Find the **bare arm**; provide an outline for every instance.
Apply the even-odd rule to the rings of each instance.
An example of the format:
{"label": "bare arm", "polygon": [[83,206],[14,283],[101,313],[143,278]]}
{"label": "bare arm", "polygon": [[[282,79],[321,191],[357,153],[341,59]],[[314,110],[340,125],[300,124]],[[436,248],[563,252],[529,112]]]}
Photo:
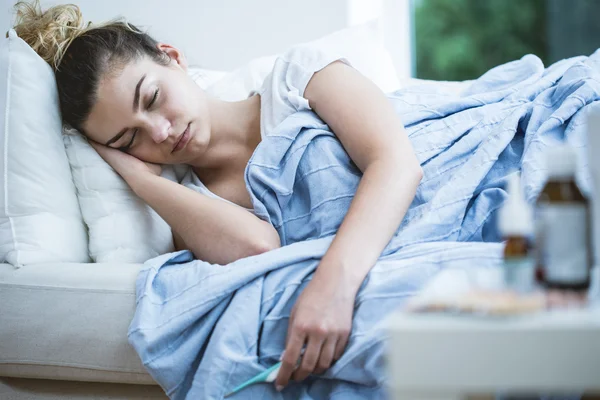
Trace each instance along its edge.
{"label": "bare arm", "polygon": [[161,177],[149,174],[140,174],[128,182],[137,195],[149,204],[171,227],[174,233],[175,244],[179,248],[186,248],[192,251],[197,258],[213,263],[226,264],[235,260],[264,252],[281,246],[279,237],[274,227],[242,208],[217,199],[210,198],[184,186]]}
{"label": "bare arm", "polygon": [[180,251],[178,250],[191,249],[187,245],[183,240],[183,239],[176,231],[172,229],[173,240],[174,244],[175,250]]}
{"label": "bare arm", "polygon": [[350,333],[356,293],[368,273],[400,224],[413,199],[422,176],[422,171],[402,123],[395,113],[391,103],[375,85],[351,67],[336,61],[313,75],[304,93],[312,109],[328,124],[363,174],[352,203],[330,247],[322,259],[311,281],[298,298],[290,316],[286,347],[276,386],[286,386],[303,348],[307,344],[300,367],[294,372],[294,379],[300,381],[314,371],[322,372],[343,354]]}
{"label": "bare arm", "polygon": [[[341,274],[347,278],[349,284],[356,291],[400,224],[414,197],[422,176],[422,170],[400,119],[396,114],[390,102],[377,86],[352,68],[340,62],[335,62],[314,75],[305,91],[305,96],[314,110],[333,130],[352,159],[363,173],[358,189],[347,214],[329,250],[322,261],[319,272],[334,276]],[[325,273],[324,269],[331,269],[330,273]]]}

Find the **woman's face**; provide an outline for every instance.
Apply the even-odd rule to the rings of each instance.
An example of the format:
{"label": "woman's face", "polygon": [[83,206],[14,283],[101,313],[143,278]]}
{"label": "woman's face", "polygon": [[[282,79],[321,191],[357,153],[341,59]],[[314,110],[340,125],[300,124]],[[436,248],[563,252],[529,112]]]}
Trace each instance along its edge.
{"label": "woman's face", "polygon": [[83,128],[90,139],[113,148],[121,149],[141,160],[161,164],[171,164],[190,163],[206,150],[210,137],[210,123],[206,96],[196,83],[186,74],[187,68],[181,52],[169,46],[160,44],[161,48],[172,58],[168,66],[160,65],[146,57],[126,65],[114,73],[110,73],[101,79],[98,88],[97,99]]}

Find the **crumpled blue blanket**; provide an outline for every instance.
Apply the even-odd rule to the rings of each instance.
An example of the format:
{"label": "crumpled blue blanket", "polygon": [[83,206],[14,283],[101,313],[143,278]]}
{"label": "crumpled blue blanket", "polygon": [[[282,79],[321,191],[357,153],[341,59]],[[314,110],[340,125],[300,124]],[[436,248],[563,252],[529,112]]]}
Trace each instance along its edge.
{"label": "crumpled blue blanket", "polygon": [[[507,176],[521,169],[526,196],[532,202],[544,185],[544,149],[566,140],[578,149],[581,161],[580,181],[585,192],[590,181],[585,168],[585,112],[600,100],[600,50],[589,57],[577,57],[559,62],[546,69],[537,57],[530,55],[490,70],[458,95],[442,91],[435,83],[414,86],[388,95],[405,126],[425,174],[409,211],[381,257],[363,283],[356,300],[351,338],[344,354],[324,375],[310,377],[302,383],[292,383],[280,393],[270,383],[253,386],[232,397],[240,399],[387,399],[385,360],[385,317],[398,308],[440,270],[447,268],[479,268],[499,265],[501,250],[494,217],[506,196],[503,186]],[[146,262],[136,281],[137,308],[128,333],[129,339],[150,374],[172,399],[219,399],[231,389],[278,361],[284,346],[289,314],[298,295],[310,280],[346,212],[362,176],[328,127],[313,112],[299,112],[286,119],[272,135],[263,139],[247,165],[245,178],[257,215],[275,225],[285,247],[223,266],[194,260],[189,251],[166,254]]]}

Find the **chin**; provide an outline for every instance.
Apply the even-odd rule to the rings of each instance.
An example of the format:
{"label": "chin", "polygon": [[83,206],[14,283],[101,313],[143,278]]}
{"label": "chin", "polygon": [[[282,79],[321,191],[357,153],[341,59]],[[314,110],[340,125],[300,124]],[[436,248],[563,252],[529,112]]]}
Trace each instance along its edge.
{"label": "chin", "polygon": [[209,126],[199,125],[201,126],[194,127],[196,128],[193,133],[194,133],[194,138],[197,143],[201,146],[205,148],[207,147],[210,142],[211,135],[210,128]]}
{"label": "chin", "polygon": [[191,125],[195,128],[192,132],[192,137],[188,145],[186,150],[187,150],[196,156],[205,152],[210,142],[210,130],[206,129],[202,126],[199,127]]}
{"label": "chin", "polygon": [[204,154],[206,150],[206,146],[203,141],[199,141],[197,137],[193,137],[190,141],[185,148],[173,163],[176,164],[194,164],[195,161]]}

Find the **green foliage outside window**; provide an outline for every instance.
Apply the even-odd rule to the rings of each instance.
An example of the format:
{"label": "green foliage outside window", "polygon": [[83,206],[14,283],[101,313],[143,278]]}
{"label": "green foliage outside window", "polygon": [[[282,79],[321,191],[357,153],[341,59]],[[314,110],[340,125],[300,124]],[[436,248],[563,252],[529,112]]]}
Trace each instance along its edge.
{"label": "green foliage outside window", "polygon": [[546,0],[413,0],[415,26],[416,76],[423,79],[448,80],[457,80],[474,79],[493,67],[519,58],[530,53],[537,55],[547,66]]}

